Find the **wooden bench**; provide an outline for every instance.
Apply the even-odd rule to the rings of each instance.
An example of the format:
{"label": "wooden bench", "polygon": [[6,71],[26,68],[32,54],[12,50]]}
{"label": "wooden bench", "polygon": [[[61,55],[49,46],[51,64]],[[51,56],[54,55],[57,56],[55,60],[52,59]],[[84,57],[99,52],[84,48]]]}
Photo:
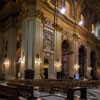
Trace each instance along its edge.
{"label": "wooden bench", "polygon": [[73,87],[75,88],[71,88],[67,89],[67,100],[74,100],[74,92],[76,91],[80,91],[80,98],[86,100],[87,96],[87,88],[85,87]]}
{"label": "wooden bench", "polygon": [[0,98],[3,98],[1,99],[5,98],[9,100],[18,100],[18,90],[17,92],[18,89],[17,88],[12,86],[0,85]]}
{"label": "wooden bench", "polygon": [[34,96],[33,94],[34,92],[33,93],[34,87],[31,85],[27,85],[21,84],[17,84],[13,83],[15,84],[11,83],[7,83],[7,85],[14,86],[18,88],[18,95],[24,97],[28,99],[26,100],[33,100]]}

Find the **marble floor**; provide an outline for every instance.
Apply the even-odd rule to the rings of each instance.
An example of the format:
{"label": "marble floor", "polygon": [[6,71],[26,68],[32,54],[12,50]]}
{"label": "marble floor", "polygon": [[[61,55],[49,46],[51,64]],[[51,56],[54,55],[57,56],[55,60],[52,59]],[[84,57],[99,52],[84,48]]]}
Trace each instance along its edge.
{"label": "marble floor", "polygon": [[[55,92],[52,94],[47,93],[49,92],[42,92],[34,91],[35,96],[39,97],[38,98],[37,100],[66,100],[67,96],[67,94],[65,94],[62,92]],[[93,90],[98,91],[100,92],[100,90],[96,89],[97,90],[93,89],[88,89],[87,94],[87,100],[100,100],[100,95],[93,91]],[[76,91],[78,92],[75,92],[74,97],[75,100],[81,100],[79,94],[80,96],[80,92]],[[95,96],[95,94],[96,94],[96,95]]]}
{"label": "marble floor", "polygon": [[[55,91],[54,93],[50,94],[49,92],[45,91],[41,91],[41,92],[37,89],[38,90],[34,90],[34,96],[38,98],[34,100],[66,100],[67,96],[68,95],[64,93],[59,91]],[[100,100],[100,87],[96,89],[95,88],[93,89],[87,89],[87,100]],[[80,92],[78,91],[76,91],[74,95],[74,99],[77,100],[81,100],[79,94],[80,96]],[[4,82],[0,81],[0,84],[6,84],[6,82]],[[21,97],[20,99],[23,100],[28,100],[26,99]],[[1,100],[1,99],[0,98],[0,100]]]}

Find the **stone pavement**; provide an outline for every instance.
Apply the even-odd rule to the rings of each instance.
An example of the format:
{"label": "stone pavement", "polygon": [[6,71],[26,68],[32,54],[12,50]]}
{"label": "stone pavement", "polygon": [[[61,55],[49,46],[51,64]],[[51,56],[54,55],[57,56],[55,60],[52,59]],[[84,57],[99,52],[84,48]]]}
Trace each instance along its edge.
{"label": "stone pavement", "polygon": [[[37,90],[34,91],[34,96],[38,98],[35,100],[65,100],[67,98],[67,94],[62,93],[64,92],[58,92],[60,91],[56,92],[52,93],[54,94],[49,94],[49,92],[44,91],[40,92]],[[96,89],[87,89],[87,100],[100,100],[100,87]],[[76,91],[78,92],[75,92],[74,96],[75,100],[80,100],[80,96],[79,98],[80,92]],[[0,81],[0,84],[6,84],[6,82],[4,81]],[[28,99],[22,98],[20,99],[22,100],[26,100]],[[1,100],[1,99],[0,98],[0,100]]]}

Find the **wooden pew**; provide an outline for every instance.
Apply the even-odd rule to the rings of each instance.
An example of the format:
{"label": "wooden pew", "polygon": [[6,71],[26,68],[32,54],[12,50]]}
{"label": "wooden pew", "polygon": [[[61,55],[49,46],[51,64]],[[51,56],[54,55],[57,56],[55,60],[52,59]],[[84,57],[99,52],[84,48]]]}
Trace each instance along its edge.
{"label": "wooden pew", "polygon": [[34,95],[33,89],[34,91],[34,87],[31,85],[26,85],[22,84],[12,83],[8,82],[10,83],[7,83],[7,85],[12,86],[14,86],[18,88],[18,95],[24,97],[28,99],[26,100],[33,100],[34,96],[33,93]]}
{"label": "wooden pew", "polygon": [[67,89],[67,100],[74,100],[74,92],[76,91],[80,91],[80,98],[86,100],[87,98],[87,88],[85,87],[73,87],[75,88],[71,88]]}
{"label": "wooden pew", "polygon": [[0,85],[0,98],[5,98],[9,100],[18,100],[18,90],[17,92],[18,88],[16,87],[3,85]]}
{"label": "wooden pew", "polygon": [[49,82],[42,82],[41,85],[40,89],[43,90],[48,90],[50,94],[51,93],[53,92],[53,84]]}

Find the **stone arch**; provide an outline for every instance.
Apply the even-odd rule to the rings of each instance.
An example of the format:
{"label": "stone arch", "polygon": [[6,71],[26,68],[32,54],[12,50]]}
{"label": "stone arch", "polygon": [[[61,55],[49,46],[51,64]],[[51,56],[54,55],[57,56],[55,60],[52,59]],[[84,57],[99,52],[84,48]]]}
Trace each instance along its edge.
{"label": "stone arch", "polygon": [[90,54],[90,65],[92,69],[90,73],[90,74],[93,80],[94,79],[96,78],[96,55],[95,51],[92,50]]}
{"label": "stone arch", "polygon": [[73,52],[72,53],[72,48],[71,43],[67,40],[63,40],[62,43],[62,71],[65,73],[69,73],[69,69],[71,62],[71,55]]}
{"label": "stone arch", "polygon": [[80,77],[84,77],[85,76],[85,72],[86,62],[86,55],[87,55],[85,46],[81,45],[79,48],[79,55],[78,59],[79,63],[79,73]]}

